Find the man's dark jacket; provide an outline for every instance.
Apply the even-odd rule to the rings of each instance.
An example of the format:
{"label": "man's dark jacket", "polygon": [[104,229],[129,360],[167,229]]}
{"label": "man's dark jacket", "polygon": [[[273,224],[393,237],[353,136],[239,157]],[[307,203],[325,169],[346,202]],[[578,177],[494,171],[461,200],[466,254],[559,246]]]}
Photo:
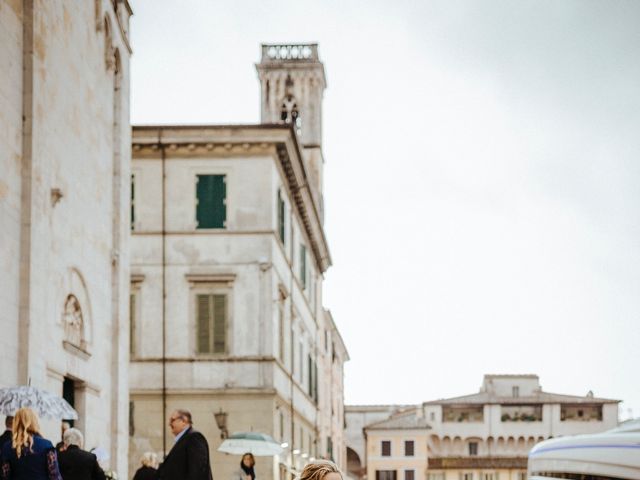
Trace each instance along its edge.
{"label": "man's dark jacket", "polygon": [[95,455],[81,449],[75,445],[70,445],[63,451],[58,453],[58,462],[61,475],[64,480],[105,480],[105,475],[98,463]]}
{"label": "man's dark jacket", "polygon": [[196,431],[191,426],[174,445],[165,459],[158,469],[158,479],[163,480],[212,480],[212,476],[210,464],[208,443],[206,439],[201,433]]}
{"label": "man's dark jacket", "polygon": [[12,431],[10,430],[5,430],[0,436],[0,452],[2,449],[2,447],[6,441],[12,441]]}

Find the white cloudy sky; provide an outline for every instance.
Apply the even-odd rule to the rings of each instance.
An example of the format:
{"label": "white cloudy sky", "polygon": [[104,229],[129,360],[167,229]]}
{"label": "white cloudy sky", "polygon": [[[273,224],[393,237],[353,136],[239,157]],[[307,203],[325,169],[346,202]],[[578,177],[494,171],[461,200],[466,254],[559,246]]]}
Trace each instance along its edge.
{"label": "white cloudy sky", "polygon": [[318,42],[329,80],[324,105],[326,227],[335,264],[326,276],[325,303],[332,311],[352,356],[346,370],[346,396],[349,403],[410,403],[477,391],[484,373],[538,373],[546,391],[584,395],[590,388],[598,396],[623,399],[621,417],[640,416],[640,2],[634,0],[388,0],[239,0],[213,1],[133,0],[132,122],[137,123],[234,123],[259,121],[259,87],[253,64],[258,61],[260,42]]}

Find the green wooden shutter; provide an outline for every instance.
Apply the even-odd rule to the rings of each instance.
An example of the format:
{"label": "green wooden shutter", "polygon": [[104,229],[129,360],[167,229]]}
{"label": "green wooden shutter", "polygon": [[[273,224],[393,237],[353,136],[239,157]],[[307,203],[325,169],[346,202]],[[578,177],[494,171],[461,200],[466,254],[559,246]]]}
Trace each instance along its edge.
{"label": "green wooden shutter", "polygon": [[135,225],[135,176],[133,173],[131,176],[131,210],[130,227],[133,232]]}
{"label": "green wooden shutter", "polygon": [[214,333],[213,353],[226,353],[226,295],[213,295],[214,325],[213,331]]}
{"label": "green wooden shutter", "polygon": [[130,296],[130,317],[129,315],[130,323],[130,355],[134,356],[136,352],[136,320],[135,316],[136,310],[136,296],[133,292]]}
{"label": "green wooden shutter", "polygon": [[285,243],[285,206],[284,201],[282,198],[281,190],[279,188],[278,193],[278,232],[280,240],[284,246]]}
{"label": "green wooden shutter", "polygon": [[211,343],[212,339],[211,330],[212,315],[211,302],[211,295],[197,295],[197,349],[198,353],[211,353]]}
{"label": "green wooden shutter", "polygon": [[311,356],[309,353],[308,358],[308,395],[313,398],[313,361]]}
{"label": "green wooden shutter", "polygon": [[196,212],[197,228],[225,228],[226,224],[226,175],[197,175],[197,182],[196,189],[197,201]]}
{"label": "green wooden shutter", "polygon": [[306,289],[307,280],[306,267],[306,247],[301,244],[300,247],[300,279],[303,289]]}

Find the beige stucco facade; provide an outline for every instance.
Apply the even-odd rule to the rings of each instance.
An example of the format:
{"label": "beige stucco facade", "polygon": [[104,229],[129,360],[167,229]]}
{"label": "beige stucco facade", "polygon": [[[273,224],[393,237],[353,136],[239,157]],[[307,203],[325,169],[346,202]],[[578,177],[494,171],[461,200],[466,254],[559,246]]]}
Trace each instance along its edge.
{"label": "beige stucco facade", "polygon": [[[101,446],[110,453],[109,467],[125,475],[127,459],[128,338],[127,333],[129,279],[129,231],[121,221],[128,213],[130,155],[128,22],[131,11],[126,1],[91,1],[70,3],[60,0],[4,0],[0,2],[0,57],[3,67],[0,85],[0,204],[2,287],[0,291],[0,349],[2,361],[0,387],[29,383],[61,395],[64,389],[80,415],[76,425],[85,432],[87,447]],[[44,422],[44,433],[57,442],[59,435],[58,422]]]}
{"label": "beige stucco facade", "polygon": [[[485,375],[480,392],[460,397],[426,402],[409,410],[402,410],[383,420],[365,426],[367,478],[373,480],[412,480],[405,475],[406,470],[415,470],[415,478],[430,480],[523,480],[526,475],[527,454],[537,442],[553,437],[606,431],[615,427],[618,421],[618,401],[595,397],[590,392],[585,396],[579,396],[549,393],[542,390],[537,375]],[[402,455],[402,447],[405,441],[416,441],[416,452],[427,452],[422,457]],[[389,442],[390,451],[382,453],[382,442]]]}
{"label": "beige stucco facade", "polygon": [[[320,182],[310,189],[311,169],[318,180],[322,164],[315,164],[308,150],[318,150],[320,145],[308,145],[298,123],[284,122],[261,125],[133,127],[132,291],[132,346],[130,371],[131,429],[130,472],[136,467],[140,454],[148,450],[168,452],[173,440],[166,425],[167,414],[176,407],[191,409],[196,427],[208,437],[215,477],[225,478],[238,468],[240,457],[217,453],[222,439],[213,414],[226,413],[228,433],[253,430],[269,434],[286,446],[282,455],[257,461],[260,478],[284,478],[299,471],[309,459],[330,456],[343,463],[344,430],[337,427],[343,419],[343,363],[349,358],[332,318],[322,303],[322,276],[331,263],[321,212]],[[215,194],[223,197],[216,208],[223,212],[218,225],[203,227],[201,214],[205,200],[200,189],[211,177],[221,185]],[[314,58],[264,58],[258,66],[264,89],[268,78],[261,69],[267,62],[270,72],[286,73],[291,64],[300,70],[321,68],[316,49]],[[207,344],[207,327],[202,320],[202,303],[209,297],[222,304],[211,329],[216,344]],[[277,82],[269,83],[271,97],[283,94]],[[308,104],[299,101],[299,118],[307,118]],[[295,77],[294,82],[305,82],[313,77]],[[319,112],[321,105],[314,104],[313,112]]]}

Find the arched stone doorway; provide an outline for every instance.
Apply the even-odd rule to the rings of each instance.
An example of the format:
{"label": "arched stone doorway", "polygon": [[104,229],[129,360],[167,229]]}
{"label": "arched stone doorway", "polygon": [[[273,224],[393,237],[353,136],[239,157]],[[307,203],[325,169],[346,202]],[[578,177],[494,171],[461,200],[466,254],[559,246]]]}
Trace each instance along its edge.
{"label": "arched stone doorway", "polygon": [[360,479],[364,477],[365,473],[365,469],[362,463],[359,455],[351,448],[347,447],[347,471],[349,476],[355,479]]}

